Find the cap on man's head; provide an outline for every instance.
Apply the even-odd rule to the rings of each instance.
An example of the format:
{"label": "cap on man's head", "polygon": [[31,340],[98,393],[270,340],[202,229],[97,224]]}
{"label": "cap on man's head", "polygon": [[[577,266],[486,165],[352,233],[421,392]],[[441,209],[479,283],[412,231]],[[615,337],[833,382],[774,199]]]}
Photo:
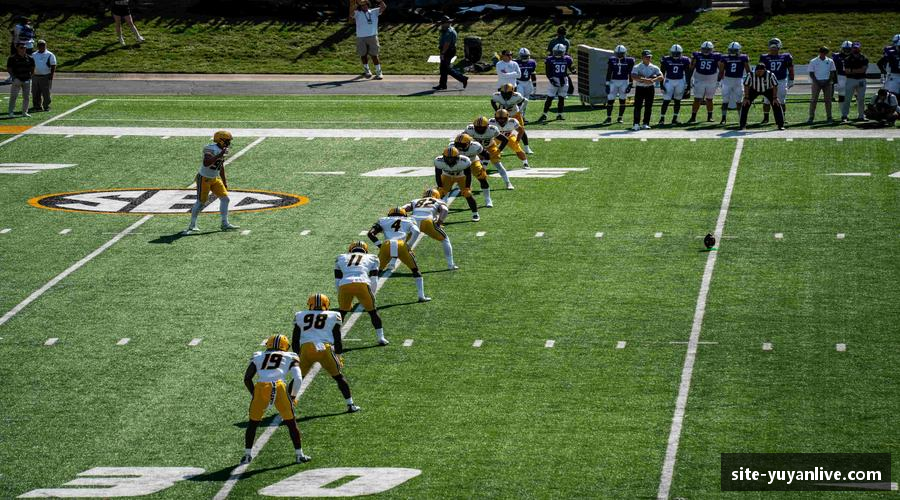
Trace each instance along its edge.
{"label": "cap on man's head", "polygon": [[650,50],[646,49],[642,51],[642,57],[652,57],[652,53]]}
{"label": "cap on man's head", "polygon": [[755,67],[756,70],[766,70],[767,68],[765,64],[763,63],[758,63]]}
{"label": "cap on man's head", "polygon": [[861,48],[861,43],[857,41],[852,43],[851,48]]}

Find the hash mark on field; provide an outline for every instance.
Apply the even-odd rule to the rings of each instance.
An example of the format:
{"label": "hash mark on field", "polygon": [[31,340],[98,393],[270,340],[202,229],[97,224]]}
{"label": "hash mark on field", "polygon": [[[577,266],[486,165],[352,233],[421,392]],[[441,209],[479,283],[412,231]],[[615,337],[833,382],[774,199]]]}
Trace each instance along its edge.
{"label": "hash mark on field", "polygon": [[837,343],[836,346],[836,351],[839,352],[845,352],[847,349],[847,347],[845,343]]}
{"label": "hash mark on field", "polygon": [[314,136],[310,136],[309,138],[308,136],[306,140],[309,141],[315,140],[315,137]]}
{"label": "hash mark on field", "polygon": [[475,236],[477,237],[481,237],[485,236],[486,232],[484,231],[478,231]]}
{"label": "hash mark on field", "polygon": [[640,142],[646,142],[649,140],[646,138],[640,138]]}
{"label": "hash mark on field", "polygon": [[170,136],[162,136],[161,138],[162,140],[166,140],[170,139]]}
{"label": "hash mark on field", "polygon": [[535,235],[536,238],[540,238],[544,236],[545,233],[543,232],[536,232]]}
{"label": "hash mark on field", "polygon": [[782,238],[784,237],[783,233],[774,233],[774,238],[778,240],[784,239]]}
{"label": "hash mark on field", "polygon": [[361,232],[357,234],[360,236],[366,236],[368,234],[367,231],[359,231]]}
{"label": "hash mark on field", "polygon": [[362,137],[356,137],[355,136],[354,141],[361,141],[362,139]]}
{"label": "hash mark on field", "polygon": [[55,345],[58,341],[60,339],[56,338],[50,338],[46,340],[44,344],[46,346],[50,346]]}
{"label": "hash mark on field", "polygon": [[626,346],[626,341],[618,341],[616,345],[616,349],[624,349]]}
{"label": "hash mark on field", "polygon": [[201,338],[195,338],[191,340],[188,345],[191,346],[196,346],[200,344],[202,340]]}
{"label": "hash mark on field", "polygon": [[836,237],[838,240],[842,240],[845,239],[845,233],[837,233]]}
{"label": "hash mark on field", "polygon": [[73,138],[74,136],[74,134],[68,134],[63,138]]}
{"label": "hash mark on field", "polygon": [[244,230],[239,233],[243,236],[246,236],[250,234],[251,230],[247,229],[248,230]]}
{"label": "hash mark on field", "polygon": [[552,139],[549,137],[548,137],[543,140],[546,142],[551,142]]}
{"label": "hash mark on field", "polygon": [[835,139],[837,140],[835,141],[839,142],[843,142],[843,138],[839,138],[841,137]]}
{"label": "hash mark on field", "polygon": [[663,235],[663,233],[661,232],[656,232],[654,235],[655,238],[661,238]]}
{"label": "hash mark on field", "polygon": [[72,230],[71,228],[67,228],[62,230],[57,234],[61,235],[65,235],[71,232]]}
{"label": "hash mark on field", "polygon": [[596,232],[595,234],[595,238],[602,238],[604,234],[603,232]]}
{"label": "hash mark on field", "polygon": [[[893,142],[894,138],[892,137],[890,137],[886,139],[888,142]],[[891,484],[895,484],[897,483],[893,483]]]}
{"label": "hash mark on field", "polygon": [[553,348],[555,344],[555,340],[546,340],[544,347],[547,348]]}
{"label": "hash mark on field", "polygon": [[116,135],[112,137],[112,139],[116,139],[116,140],[121,138],[123,136],[121,135]]}
{"label": "hash mark on field", "polygon": [[0,229],[0,234],[6,234],[10,232],[11,232],[12,229],[10,228],[5,228],[1,230]]}
{"label": "hash mark on field", "polygon": [[311,232],[312,231],[307,229],[300,232],[301,237],[302,236],[306,236],[310,234]]}
{"label": "hash mark on field", "polygon": [[411,347],[413,344],[413,339],[407,339],[402,343],[403,347]]}
{"label": "hash mark on field", "polygon": [[765,351],[772,351],[773,349],[773,344],[769,342],[764,342],[762,345],[762,350]]}
{"label": "hash mark on field", "polygon": [[697,142],[697,139],[695,138],[690,138],[690,140],[688,141],[693,142]]}
{"label": "hash mark on field", "polygon": [[592,142],[599,142],[600,139],[597,137],[596,137],[592,139]]}
{"label": "hash mark on field", "polygon": [[792,138],[788,138],[787,137],[786,142],[793,142],[794,139]]}
{"label": "hash mark on field", "polygon": [[404,137],[400,140],[403,142],[408,142],[410,138],[408,137]]}
{"label": "hash mark on field", "polygon": [[480,339],[473,341],[472,347],[473,347],[477,348],[482,346],[483,342],[481,339]]}
{"label": "hash mark on field", "polygon": [[131,338],[123,338],[118,341],[117,341],[116,345],[121,346],[123,346],[129,343],[130,339]]}

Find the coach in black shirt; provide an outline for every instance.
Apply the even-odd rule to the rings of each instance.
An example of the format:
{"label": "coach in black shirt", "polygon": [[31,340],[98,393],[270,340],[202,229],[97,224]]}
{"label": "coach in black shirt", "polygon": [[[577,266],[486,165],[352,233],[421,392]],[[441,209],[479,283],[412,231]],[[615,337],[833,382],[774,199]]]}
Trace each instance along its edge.
{"label": "coach in black shirt", "polygon": [[23,116],[29,117],[28,111],[31,88],[31,81],[35,68],[35,63],[33,58],[27,54],[25,45],[20,43],[16,45],[16,53],[10,56],[7,61],[7,71],[13,78],[11,85],[8,111],[10,117],[14,117],[14,109],[18,97],[19,91],[23,91]]}
{"label": "coach in black shirt", "polygon": [[866,74],[868,67],[869,61],[866,56],[861,53],[861,46],[860,42],[853,42],[851,48],[851,53],[844,58],[844,69],[846,77],[845,88],[845,99],[841,104],[842,123],[847,123],[852,98],[855,93],[856,95],[858,111],[857,116],[857,120],[865,120],[864,108],[866,85]]}
{"label": "coach in black shirt", "polygon": [[766,68],[765,64],[761,63],[756,66],[755,72],[746,74],[743,81],[744,89],[744,99],[742,105],[740,117],[740,129],[745,130],[746,126],[749,110],[753,101],[760,96],[764,97],[773,104],[772,108],[774,112],[777,125],[779,130],[784,130],[784,123],[783,108],[779,105],[777,91],[778,81],[774,74]]}

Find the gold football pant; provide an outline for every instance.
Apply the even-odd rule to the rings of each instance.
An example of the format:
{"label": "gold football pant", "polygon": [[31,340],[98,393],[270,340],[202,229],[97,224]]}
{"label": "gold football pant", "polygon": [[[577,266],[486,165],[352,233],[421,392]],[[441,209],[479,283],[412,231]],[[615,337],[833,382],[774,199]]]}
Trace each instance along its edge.
{"label": "gold football pant", "polygon": [[284,381],[280,380],[274,383],[268,382],[257,382],[254,386],[254,391],[249,410],[249,419],[255,421],[261,421],[268,407],[274,403],[276,408],[284,420],[292,420],[295,418],[293,405],[287,392]]}
{"label": "gold football pant", "polygon": [[301,373],[305,377],[314,364],[318,363],[333,377],[340,375],[343,367],[342,359],[334,353],[332,345],[328,343],[324,343],[324,349],[319,351],[313,343],[308,342],[301,345],[299,356]]}
{"label": "gold football pant", "polygon": [[212,178],[205,177],[198,174],[196,178],[196,184],[197,196],[201,203],[205,204],[208,200],[210,190],[220,199],[228,196],[228,192],[220,177]]}
{"label": "gold football pant", "polygon": [[369,285],[366,283],[347,283],[339,287],[338,297],[339,309],[342,311],[349,311],[352,307],[354,298],[363,306],[366,311],[371,311],[375,309],[375,300]]}
{"label": "gold football pant", "polygon": [[413,252],[408,246],[406,241],[402,240],[389,240],[382,243],[379,252],[379,268],[383,271],[388,265],[392,258],[397,258],[411,270],[419,269]]}
{"label": "gold football pant", "polygon": [[419,229],[428,236],[437,241],[441,242],[448,238],[443,229],[435,224],[433,219],[423,219],[419,224]]}
{"label": "gold football pant", "polygon": [[[507,146],[514,152],[519,159],[523,161],[527,159],[527,157],[520,145],[516,136],[510,135],[508,138]],[[501,162],[501,153],[499,149],[495,148],[491,153],[491,162],[495,164]]]}
{"label": "gold football pant", "polygon": [[470,176],[461,175],[459,176],[454,176],[443,173],[441,175],[441,181],[439,191],[442,197],[444,197],[452,190],[454,185],[458,185],[460,189],[460,195],[465,198],[471,197],[471,180]]}

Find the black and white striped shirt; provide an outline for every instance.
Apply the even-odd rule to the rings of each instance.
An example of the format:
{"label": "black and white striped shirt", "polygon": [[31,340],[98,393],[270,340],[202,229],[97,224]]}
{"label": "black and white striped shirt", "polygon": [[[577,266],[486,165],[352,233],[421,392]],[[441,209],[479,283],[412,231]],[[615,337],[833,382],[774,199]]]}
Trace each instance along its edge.
{"label": "black and white striped shirt", "polygon": [[756,71],[752,71],[744,77],[743,84],[749,88],[758,92],[764,92],[772,88],[777,87],[778,81],[774,74],[770,70],[765,70],[764,76],[757,76]]}

